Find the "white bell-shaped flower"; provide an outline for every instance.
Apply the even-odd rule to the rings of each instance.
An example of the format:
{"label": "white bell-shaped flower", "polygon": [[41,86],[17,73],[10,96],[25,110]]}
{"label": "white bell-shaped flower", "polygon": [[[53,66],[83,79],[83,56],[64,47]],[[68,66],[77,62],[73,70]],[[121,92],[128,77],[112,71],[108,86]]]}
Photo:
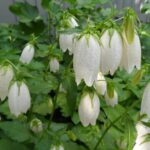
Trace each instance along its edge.
{"label": "white bell-shaped flower", "polygon": [[112,37],[111,35],[110,37],[109,30],[106,30],[101,37],[100,41],[101,41],[102,44],[101,49],[101,59],[100,70],[104,75],[110,73],[112,75],[113,75],[119,66],[121,61],[122,56],[122,52],[123,48],[122,41],[120,34],[119,35],[118,31],[115,30],[114,29]]}
{"label": "white bell-shaped flower", "polygon": [[91,97],[90,93],[87,93],[83,95],[80,102],[78,111],[79,113],[80,120],[83,126],[85,126],[85,127],[89,125],[89,124],[94,125],[96,124],[96,120],[98,117],[100,110],[100,101],[98,96],[94,93],[95,94]]}
{"label": "white bell-shaped flower", "polygon": [[79,39],[76,38],[74,41],[73,52],[74,50],[73,61],[73,65],[75,73],[75,79],[78,86],[83,78],[87,86],[92,86],[94,81],[96,80],[99,70],[100,63],[100,59],[101,51],[100,46],[95,36],[88,34],[87,35],[85,34]]}
{"label": "white bell-shaped flower", "polygon": [[20,115],[22,113],[26,113],[29,108],[30,108],[31,102],[31,98],[29,90],[27,86],[24,82],[14,82],[11,86],[9,90],[8,97],[8,102],[10,110],[10,112],[16,116],[16,117]]}
{"label": "white bell-shaped flower", "polygon": [[150,146],[150,142],[144,142],[146,138],[147,135],[150,134],[150,128],[148,127],[147,127],[141,123],[138,123],[136,126],[137,133],[136,144],[134,146],[133,150],[149,150]]}
{"label": "white bell-shaped flower", "polygon": [[20,57],[20,61],[25,64],[29,64],[32,60],[34,56],[35,50],[33,45],[29,43],[28,43],[23,50],[21,56]]}
{"label": "white bell-shaped flower", "polygon": [[10,83],[13,78],[14,75],[12,67],[10,65],[8,66],[0,66],[0,98],[2,101],[5,100],[5,99],[8,95],[8,91]]}
{"label": "white bell-shaped flower", "polygon": [[30,124],[30,129],[35,133],[39,133],[43,131],[43,125],[41,121],[41,120],[38,119],[36,118],[32,120]]}
{"label": "white bell-shaped flower", "polygon": [[120,68],[124,68],[128,73],[131,73],[135,67],[138,69],[142,68],[141,67],[141,46],[139,37],[136,31],[135,32],[133,42],[130,44],[129,44],[125,35],[125,33],[123,33],[123,37],[124,43],[123,50],[122,61],[120,66],[122,67]]}
{"label": "white bell-shaped flower", "polygon": [[113,107],[117,104],[118,104],[118,95],[116,91],[114,89],[114,95],[111,99],[109,96],[107,91],[105,94],[105,98],[106,104]]}
{"label": "white bell-shaped flower", "polygon": [[101,72],[99,72],[97,78],[97,79],[94,84],[94,86],[98,94],[103,95],[105,94],[107,88],[107,84],[105,78]]}
{"label": "white bell-shaped flower", "polygon": [[61,33],[59,37],[59,43],[60,47],[64,53],[65,52],[67,51],[65,50],[69,50],[69,53],[70,55],[73,54],[73,44],[74,38],[76,34],[75,33],[69,34],[65,33]]}
{"label": "white bell-shaped flower", "polygon": [[[144,142],[145,139],[147,134],[150,134],[150,128],[141,123],[138,123],[136,126],[137,134],[136,143],[133,149],[134,150],[149,150],[150,146],[150,142],[146,141],[148,142]],[[149,82],[144,91],[144,92],[142,100],[140,113],[141,115],[146,114],[147,116],[142,119],[142,121],[147,122],[150,118],[150,111],[149,107],[150,103],[150,84]]]}
{"label": "white bell-shaped flower", "polygon": [[143,114],[146,114],[149,119],[150,117],[150,106],[149,108],[150,104],[150,84],[149,82],[144,91],[144,92],[141,105],[141,112],[139,113]]}
{"label": "white bell-shaped flower", "polygon": [[58,59],[54,58],[51,58],[50,63],[49,61],[50,71],[56,73],[59,69],[59,63]]}

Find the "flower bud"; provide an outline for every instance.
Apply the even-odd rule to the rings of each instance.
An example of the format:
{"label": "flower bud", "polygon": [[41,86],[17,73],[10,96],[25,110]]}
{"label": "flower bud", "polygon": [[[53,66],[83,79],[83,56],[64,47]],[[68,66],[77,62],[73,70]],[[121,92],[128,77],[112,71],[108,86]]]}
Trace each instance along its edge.
{"label": "flower bud", "polygon": [[101,72],[99,72],[97,78],[97,79],[94,84],[94,86],[98,94],[103,95],[105,94],[107,88],[107,84],[105,78]]}
{"label": "flower bud", "polygon": [[20,57],[20,61],[25,64],[29,64],[32,60],[34,56],[34,51],[35,53],[34,46],[32,44],[28,43],[23,50],[21,56]]}
{"label": "flower bud", "polygon": [[40,120],[36,118],[32,120],[30,124],[30,129],[35,133],[39,133],[43,131],[43,126],[41,120]]}
{"label": "flower bud", "polygon": [[5,99],[8,95],[8,90],[10,83],[13,78],[14,75],[12,67],[10,65],[8,66],[0,66],[0,98],[2,101],[5,100]]}
{"label": "flower bud", "polygon": [[30,108],[31,102],[31,98],[29,90],[26,84],[22,81],[23,82],[17,82],[17,81],[13,83],[10,88],[8,94],[8,105],[9,103],[10,112],[16,116],[17,117],[22,113],[26,113],[29,108]]}
{"label": "flower bud", "polygon": [[128,73],[131,73],[133,70],[135,66],[138,69],[142,68],[141,67],[141,46],[139,37],[136,31],[135,30],[134,37],[134,38],[132,42],[130,44],[128,41],[126,37],[124,31],[123,34],[124,45],[123,50],[122,61],[120,66],[122,67],[120,68],[124,68]]}
{"label": "flower bud", "polygon": [[118,95],[116,91],[114,89],[114,95],[111,99],[106,91],[105,96],[105,98],[106,104],[111,106],[114,107],[117,103],[118,105]]}
{"label": "flower bud", "polygon": [[75,79],[78,86],[82,79],[84,80],[87,86],[92,86],[94,81],[96,80],[98,72],[99,72],[100,60],[100,55],[101,49],[100,51],[100,46],[97,40],[94,35],[89,34],[85,34],[79,39],[76,38],[74,41],[73,52],[74,50],[73,61],[73,65],[75,73]]}
{"label": "flower bud", "polygon": [[83,95],[80,102],[78,112],[79,110],[79,114],[80,120],[83,126],[85,126],[85,127],[89,125],[89,124],[94,125],[96,124],[96,120],[98,117],[100,110],[100,102],[98,96],[94,93],[91,97],[90,93],[87,93]]}
{"label": "flower bud", "polygon": [[102,42],[101,51],[101,59],[100,70],[104,75],[110,73],[112,76],[118,68],[120,64],[122,56],[122,51],[123,49],[121,36],[119,35],[118,31],[114,30],[113,29],[113,33],[114,34],[110,35],[109,30],[106,30],[103,34],[101,38],[101,44]]}
{"label": "flower bud", "polygon": [[59,62],[56,58],[52,58],[49,63],[50,69],[50,71],[56,73],[59,69]]}

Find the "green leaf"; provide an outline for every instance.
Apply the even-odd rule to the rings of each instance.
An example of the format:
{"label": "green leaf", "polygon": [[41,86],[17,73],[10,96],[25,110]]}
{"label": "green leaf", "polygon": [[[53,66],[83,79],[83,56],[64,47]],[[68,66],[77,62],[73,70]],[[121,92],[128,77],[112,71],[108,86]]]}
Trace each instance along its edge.
{"label": "green leaf", "polygon": [[68,104],[66,94],[64,93],[59,93],[57,97],[57,106],[61,108],[61,112],[64,117],[67,117],[71,115],[70,109]]}
{"label": "green leaf", "polygon": [[37,74],[36,72],[33,76],[35,77],[32,79],[28,79],[28,82],[29,88],[31,92],[31,93],[38,94],[46,94],[50,92],[51,90],[55,90],[57,88],[58,84],[57,79],[51,74],[45,75],[44,78],[42,74]]}
{"label": "green leaf", "polygon": [[51,114],[53,107],[52,100],[47,100],[40,103],[36,103],[38,104],[33,105],[33,112],[43,115]]}
{"label": "green leaf", "polygon": [[107,85],[107,92],[109,97],[112,98],[114,97],[114,84],[111,80],[110,83],[108,80]]}
{"label": "green leaf", "polygon": [[84,147],[72,142],[67,142],[65,143],[64,144],[64,149],[67,150],[86,150]]}
{"label": "green leaf", "polygon": [[62,84],[65,89],[66,91],[67,89],[67,101],[71,114],[72,115],[75,109],[77,96],[77,87],[76,83],[74,79],[74,76],[71,74],[69,74],[66,76],[65,77]]}
{"label": "green leaf", "polygon": [[38,19],[38,11],[36,7],[31,5],[28,3],[17,2],[15,3],[14,4],[10,6],[10,11],[19,17],[21,22],[25,23],[30,22],[36,19]]}
{"label": "green leaf", "polygon": [[125,32],[128,43],[131,44],[132,43],[134,39],[135,31],[134,18],[133,16],[128,16],[126,21],[125,28]]}
{"label": "green leaf", "polygon": [[128,147],[127,145],[127,150],[132,150],[134,145],[136,136],[135,125],[132,119],[128,117],[124,120],[126,120],[125,128],[126,126],[125,131],[125,138],[127,139]]}
{"label": "green leaf", "polygon": [[133,78],[132,83],[132,84],[137,85],[140,81],[142,78],[145,71],[142,69],[138,71],[137,72]]}
{"label": "green leaf", "polygon": [[0,149],[3,150],[29,150],[32,148],[28,148],[22,144],[14,142],[10,140],[6,139],[1,139],[0,142]]}
{"label": "green leaf", "polygon": [[30,138],[30,133],[26,124],[20,122],[14,121],[8,121],[4,122],[0,122],[0,129],[2,129],[7,136],[14,140],[19,142],[23,142],[29,140]]}

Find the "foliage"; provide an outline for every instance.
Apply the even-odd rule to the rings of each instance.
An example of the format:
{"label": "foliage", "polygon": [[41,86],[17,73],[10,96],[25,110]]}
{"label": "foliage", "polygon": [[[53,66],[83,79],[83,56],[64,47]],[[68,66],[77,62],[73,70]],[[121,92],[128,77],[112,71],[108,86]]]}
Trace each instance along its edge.
{"label": "foliage", "polygon": [[[136,135],[135,125],[139,118],[140,105],[144,88],[149,80],[150,68],[149,70],[150,58],[149,42],[150,32],[149,33],[150,23],[141,23],[138,29],[139,30],[142,45],[143,59],[142,69],[140,71],[134,70],[130,75],[124,70],[118,70],[113,77],[109,75],[105,78],[110,82],[110,95],[112,95],[111,91],[112,85],[117,91],[119,98],[119,104],[113,108],[106,105],[103,96],[100,96],[101,106],[101,110],[96,125],[94,126],[83,127],[80,122],[78,114],[78,105],[85,86],[83,82],[78,86],[76,85],[75,80],[72,62],[72,56],[68,54],[68,52],[63,53],[58,44],[58,36],[61,29],[61,22],[64,14],[69,12],[75,16],[81,24],[76,30],[82,30],[86,27],[88,23],[95,24],[106,21],[106,24],[100,24],[100,26],[104,26],[113,19],[117,20],[119,15],[123,14],[126,11],[117,11],[112,5],[110,0],[50,0],[41,0],[41,5],[47,14],[48,18],[46,20],[41,17],[37,8],[29,3],[17,2],[10,6],[10,11],[18,17],[19,23],[14,25],[2,24],[0,26],[0,63],[2,64],[9,61],[17,68],[17,79],[25,81],[29,88],[32,99],[32,105],[27,114],[21,115],[17,118],[10,113],[7,100],[3,101],[0,101],[0,148],[3,150],[19,150],[49,150],[52,145],[56,145],[63,144],[65,150],[121,150],[132,150],[135,141]],[[22,64],[19,60],[22,50],[28,41],[34,41],[35,49],[35,54],[34,58],[30,64]],[[30,121],[35,118],[40,119],[43,124],[43,131],[40,133],[33,133],[30,129]],[[58,72],[54,73],[49,71],[49,62],[52,57],[56,57],[60,63],[60,68]],[[121,21],[119,19],[117,24],[121,25]],[[59,90],[61,85],[64,90]],[[108,8],[104,8],[107,3]],[[129,29],[128,33],[132,34]]]}

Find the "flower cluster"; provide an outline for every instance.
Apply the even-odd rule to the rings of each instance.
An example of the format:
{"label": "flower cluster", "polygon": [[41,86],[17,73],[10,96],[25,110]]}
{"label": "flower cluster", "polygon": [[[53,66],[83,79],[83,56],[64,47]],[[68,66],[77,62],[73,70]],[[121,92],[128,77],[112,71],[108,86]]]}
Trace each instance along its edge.
{"label": "flower cluster", "polygon": [[[129,73],[131,73],[135,67],[140,70],[141,64],[141,47],[139,37],[135,28],[125,27],[131,21],[125,18],[124,27],[121,32],[117,27],[111,26],[105,28],[100,31],[95,31],[95,28],[89,27],[82,32],[77,33],[75,32],[69,34],[64,32],[60,33],[59,40],[59,45],[63,52],[69,51],[69,54],[73,54],[73,67],[75,75],[75,80],[78,86],[82,80],[85,82],[86,86],[90,87],[94,86],[96,92],[100,95],[104,95],[107,105],[114,107],[118,102],[118,96],[117,92],[114,88],[111,95],[110,95],[104,75],[114,75],[118,68],[123,68]],[[100,105],[99,98],[95,92],[93,97],[90,96],[90,93],[84,93],[80,101],[79,108],[79,115],[82,125],[86,126],[90,124],[94,126],[99,113]],[[68,28],[74,28],[79,26],[75,19],[70,17],[69,19],[73,21]],[[128,33],[128,30],[131,30],[132,35]]]}

